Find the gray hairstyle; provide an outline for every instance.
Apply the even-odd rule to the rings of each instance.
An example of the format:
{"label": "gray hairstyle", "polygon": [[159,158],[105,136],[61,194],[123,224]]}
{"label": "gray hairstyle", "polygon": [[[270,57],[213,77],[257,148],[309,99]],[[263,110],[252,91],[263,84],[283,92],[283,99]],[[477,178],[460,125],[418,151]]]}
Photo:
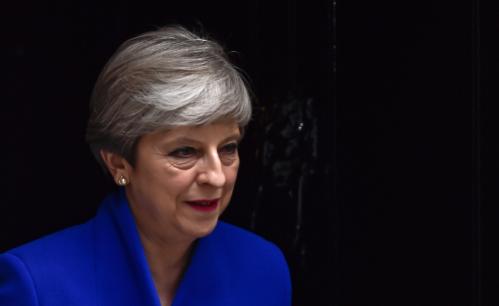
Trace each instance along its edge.
{"label": "gray hairstyle", "polygon": [[135,161],[135,146],[142,135],[161,129],[169,129],[181,126],[194,126],[207,124],[222,120],[235,120],[242,129],[251,119],[251,102],[246,84],[241,74],[229,61],[222,47],[214,41],[202,38],[180,26],[170,26],[142,34],[127,41],[121,45],[102,70],[95,85],[90,103],[90,116],[87,128],[86,139],[99,163],[103,165],[99,152],[103,149],[120,154],[133,165]]}

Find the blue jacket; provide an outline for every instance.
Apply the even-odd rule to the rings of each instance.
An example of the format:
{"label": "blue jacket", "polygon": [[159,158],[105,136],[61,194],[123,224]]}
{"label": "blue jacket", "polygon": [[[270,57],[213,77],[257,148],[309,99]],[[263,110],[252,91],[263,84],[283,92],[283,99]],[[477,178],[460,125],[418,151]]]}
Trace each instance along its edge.
{"label": "blue jacket", "polygon": [[[132,214],[123,190],[106,198],[95,217],[86,223],[66,229],[7,252],[0,255],[0,306],[161,306],[159,301]],[[291,306],[291,288],[288,267],[280,250],[272,244],[247,231],[220,221],[212,233],[196,242],[192,256],[174,297],[173,306],[221,306],[225,305],[244,306]]]}

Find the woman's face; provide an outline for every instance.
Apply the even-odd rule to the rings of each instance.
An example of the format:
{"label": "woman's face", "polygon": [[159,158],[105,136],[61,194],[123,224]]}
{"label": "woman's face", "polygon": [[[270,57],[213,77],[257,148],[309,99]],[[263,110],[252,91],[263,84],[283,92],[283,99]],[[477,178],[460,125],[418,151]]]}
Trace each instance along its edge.
{"label": "woman's face", "polygon": [[236,180],[239,164],[239,159],[237,147],[241,136],[237,122],[217,122],[210,125],[179,127],[166,131],[155,132],[141,137],[136,149],[136,163],[129,173],[130,184],[125,189],[141,233],[152,234],[163,239],[195,239],[209,234],[214,228],[220,215],[228,205]]}

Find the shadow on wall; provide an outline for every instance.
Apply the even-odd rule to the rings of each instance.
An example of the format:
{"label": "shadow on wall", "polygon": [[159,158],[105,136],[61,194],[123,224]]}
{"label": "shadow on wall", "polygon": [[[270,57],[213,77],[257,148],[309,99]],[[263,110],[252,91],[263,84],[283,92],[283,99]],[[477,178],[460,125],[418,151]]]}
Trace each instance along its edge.
{"label": "shadow on wall", "polygon": [[[295,291],[295,304],[299,305],[310,300],[317,288],[327,288],[318,275],[328,273],[328,261],[325,241],[316,241],[317,236],[322,236],[322,239],[332,239],[327,208],[332,198],[331,186],[327,187],[328,178],[331,174],[331,165],[327,163],[319,163],[319,126],[316,103],[312,97],[301,98],[289,92],[285,98],[276,99],[275,103],[269,103],[270,107],[261,107],[256,109],[257,121],[254,128],[263,141],[256,152],[258,171],[257,190],[251,214],[251,229],[272,239],[283,249],[290,265]],[[274,226],[277,221],[280,226]]]}

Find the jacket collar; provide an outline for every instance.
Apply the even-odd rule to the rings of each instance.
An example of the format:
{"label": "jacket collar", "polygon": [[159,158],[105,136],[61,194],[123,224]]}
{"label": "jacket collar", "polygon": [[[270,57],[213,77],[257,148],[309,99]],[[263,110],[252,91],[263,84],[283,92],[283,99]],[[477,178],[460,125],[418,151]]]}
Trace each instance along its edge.
{"label": "jacket collar", "polygon": [[[135,222],[123,188],[120,188],[119,192],[110,195],[103,202],[97,215],[95,225],[97,290],[98,300],[102,301],[102,306],[109,305],[132,306],[161,306]],[[221,305],[224,298],[223,292],[227,292],[225,287],[226,282],[220,281],[228,273],[217,253],[216,232],[220,230],[218,225],[214,232],[196,242],[190,261],[177,289],[172,306],[202,305]]]}
{"label": "jacket collar", "polygon": [[161,306],[155,288],[136,226],[123,187],[119,192],[109,195],[102,203],[96,218],[95,228],[96,254],[97,295],[103,306],[111,305],[134,306],[138,305],[151,306]]}

